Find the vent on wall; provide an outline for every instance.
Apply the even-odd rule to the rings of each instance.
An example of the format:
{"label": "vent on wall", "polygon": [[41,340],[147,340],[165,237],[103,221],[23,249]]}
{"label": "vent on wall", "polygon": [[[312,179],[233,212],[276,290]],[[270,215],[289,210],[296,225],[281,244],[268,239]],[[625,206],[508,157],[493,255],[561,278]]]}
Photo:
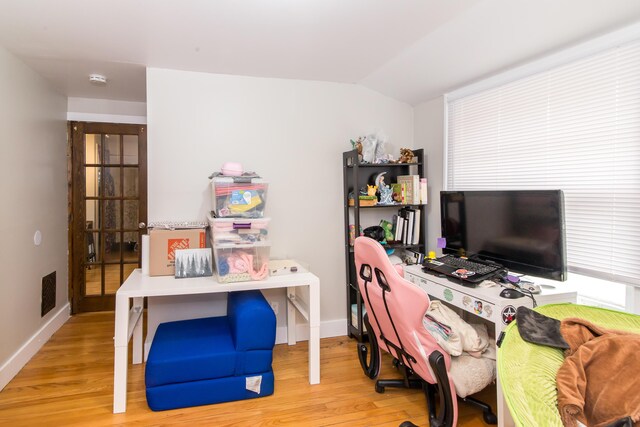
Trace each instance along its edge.
{"label": "vent on wall", "polygon": [[47,275],[42,278],[42,285],[41,308],[41,317],[45,316],[47,313],[55,307],[56,295],[56,273],[55,271]]}

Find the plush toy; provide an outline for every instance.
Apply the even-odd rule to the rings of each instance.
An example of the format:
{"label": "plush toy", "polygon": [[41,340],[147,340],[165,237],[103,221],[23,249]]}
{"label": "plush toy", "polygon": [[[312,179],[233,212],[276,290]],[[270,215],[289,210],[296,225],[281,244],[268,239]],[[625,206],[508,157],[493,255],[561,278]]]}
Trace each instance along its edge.
{"label": "plush toy", "polygon": [[357,149],[358,154],[361,155],[362,155],[362,148],[363,150],[362,142],[364,139],[364,137],[360,137],[356,140],[350,140],[353,149]]}
{"label": "plush toy", "polygon": [[414,163],[414,158],[415,158],[412,150],[407,148],[401,148],[400,151],[400,158],[396,161],[399,163]]}
{"label": "plush toy", "polygon": [[394,240],[393,225],[391,222],[383,219],[382,221],[381,219],[379,226],[384,230],[385,238],[386,241],[389,242]]}

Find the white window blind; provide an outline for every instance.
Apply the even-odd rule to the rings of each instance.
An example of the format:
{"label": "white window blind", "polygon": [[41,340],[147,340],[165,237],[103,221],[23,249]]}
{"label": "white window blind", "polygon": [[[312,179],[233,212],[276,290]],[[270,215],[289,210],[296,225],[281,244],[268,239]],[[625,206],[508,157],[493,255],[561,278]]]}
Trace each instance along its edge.
{"label": "white window blind", "polygon": [[640,41],[636,40],[527,77],[447,102],[447,135],[446,188],[452,190],[524,189],[560,189],[564,191],[568,267],[570,271],[640,286]]}

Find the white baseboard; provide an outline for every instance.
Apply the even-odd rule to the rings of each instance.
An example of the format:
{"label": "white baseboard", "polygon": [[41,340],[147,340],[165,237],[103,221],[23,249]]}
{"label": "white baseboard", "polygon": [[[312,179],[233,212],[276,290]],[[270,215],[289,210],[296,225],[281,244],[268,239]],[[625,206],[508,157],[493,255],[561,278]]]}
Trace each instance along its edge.
{"label": "white baseboard", "polygon": [[66,303],[33,335],[27,341],[18,351],[11,356],[5,364],[0,367],[0,392],[29,361],[61,326],[70,318],[70,304]]}
{"label": "white baseboard", "polygon": [[[320,338],[326,338],[347,335],[347,326],[346,319],[339,319],[337,320],[321,322],[320,327]],[[296,324],[296,341],[307,341],[309,338],[309,330],[308,323]],[[280,344],[287,343],[287,326],[281,326],[276,328],[276,344]]]}

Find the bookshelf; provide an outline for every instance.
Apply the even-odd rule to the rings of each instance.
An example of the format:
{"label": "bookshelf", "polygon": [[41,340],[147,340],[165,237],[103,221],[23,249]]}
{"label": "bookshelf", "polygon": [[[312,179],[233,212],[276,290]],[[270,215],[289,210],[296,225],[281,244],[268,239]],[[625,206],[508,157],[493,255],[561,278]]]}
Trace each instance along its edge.
{"label": "bookshelf", "polygon": [[[398,177],[417,175],[422,178],[426,177],[424,169],[424,149],[417,149],[413,151],[417,163],[399,163],[377,164],[361,163],[358,158],[357,150],[348,151],[343,153],[343,192],[344,214],[344,233],[346,276],[348,335],[361,342],[366,340],[366,332],[363,325],[364,307],[361,295],[358,289],[352,242],[354,235],[358,235],[357,230],[376,225],[383,219],[391,221],[394,215],[398,215],[400,210],[406,210],[410,209],[419,214],[418,227],[414,226],[416,238],[410,240],[404,239],[394,240],[385,246],[389,249],[393,249],[397,252],[409,250],[425,254],[426,248],[426,205],[420,204],[418,200],[409,200],[413,203],[386,205],[377,204],[372,206],[367,206],[368,200],[361,200],[358,196],[360,189],[365,188],[369,185],[374,185],[376,177],[383,173],[387,184],[398,183]],[[350,193],[354,196],[352,205],[348,202]],[[350,229],[354,232],[352,236]]]}

